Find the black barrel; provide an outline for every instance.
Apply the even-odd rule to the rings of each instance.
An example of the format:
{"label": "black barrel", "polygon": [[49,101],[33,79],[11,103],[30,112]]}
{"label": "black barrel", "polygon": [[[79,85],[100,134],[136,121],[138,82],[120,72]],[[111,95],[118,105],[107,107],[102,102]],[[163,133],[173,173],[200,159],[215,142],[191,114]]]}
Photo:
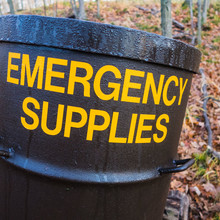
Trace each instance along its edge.
{"label": "black barrel", "polygon": [[163,212],[170,181],[171,173],[183,170],[192,164],[192,160],[177,161],[177,148],[193,73],[197,73],[201,55],[197,49],[182,42],[170,39],[154,34],[121,27],[84,21],[36,16],[4,16],[0,17],[0,104],[0,219],[34,219],[119,220],[152,220],[161,219]]}

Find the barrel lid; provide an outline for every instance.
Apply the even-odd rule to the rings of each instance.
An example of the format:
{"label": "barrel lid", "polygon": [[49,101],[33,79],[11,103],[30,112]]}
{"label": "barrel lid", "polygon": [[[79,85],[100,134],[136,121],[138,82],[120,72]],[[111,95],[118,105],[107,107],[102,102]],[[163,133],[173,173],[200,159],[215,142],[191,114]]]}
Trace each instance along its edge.
{"label": "barrel lid", "polygon": [[111,25],[73,19],[47,17],[32,15],[8,15],[6,16],[0,16],[0,41],[35,45],[53,47],[74,50],[87,52],[121,57],[145,61],[146,62],[155,63],[179,68],[194,72],[198,72],[201,55],[200,51],[192,46],[177,40],[175,40],[155,34],[128,28]]}

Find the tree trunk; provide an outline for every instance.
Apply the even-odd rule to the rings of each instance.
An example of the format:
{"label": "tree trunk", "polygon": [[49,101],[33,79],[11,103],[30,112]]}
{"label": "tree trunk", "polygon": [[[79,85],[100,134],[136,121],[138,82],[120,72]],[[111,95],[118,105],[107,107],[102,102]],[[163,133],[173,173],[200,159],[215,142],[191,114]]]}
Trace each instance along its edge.
{"label": "tree trunk", "polygon": [[191,22],[191,28],[192,36],[194,36],[194,28],[193,15],[193,0],[190,0],[190,6],[189,4],[190,8],[190,12]]}
{"label": "tree trunk", "polygon": [[23,0],[19,1],[21,2],[21,10],[24,10],[24,7]]}
{"label": "tree trunk", "polygon": [[172,25],[171,8],[171,0],[161,0],[161,23],[162,31],[162,35],[167,37],[172,38]]}
{"label": "tree trunk", "polygon": [[0,1],[0,15],[2,15],[2,5]]}
{"label": "tree trunk", "polygon": [[44,8],[44,13],[45,17],[47,12],[45,11],[47,10],[46,5],[46,0],[43,0]]}
{"label": "tree trunk", "polygon": [[35,8],[37,8],[37,0],[34,0]]}
{"label": "tree trunk", "polygon": [[81,20],[85,20],[86,18],[86,14],[84,6],[84,0],[79,0],[79,19]]}
{"label": "tree trunk", "polygon": [[55,4],[53,1],[53,5],[54,17],[57,17],[57,0],[55,0]]}
{"label": "tree trunk", "polygon": [[191,25],[191,29],[192,39],[191,44],[194,45],[195,45],[195,43],[196,37],[194,33],[194,29],[193,14],[193,0],[190,0],[189,7],[190,7],[190,11]]}
{"label": "tree trunk", "polygon": [[77,9],[76,2],[75,0],[74,0],[70,0],[71,6],[72,6],[73,14],[74,14],[77,19],[78,17]]}
{"label": "tree trunk", "polygon": [[202,30],[201,25],[202,27],[201,20],[201,0],[198,0],[197,5],[198,3],[198,22],[197,37],[197,41],[200,46],[202,40],[201,39],[201,28]]}
{"label": "tree trunk", "polygon": [[14,9],[16,12],[19,8],[19,2],[17,0],[13,0]]}
{"label": "tree trunk", "polygon": [[14,10],[13,0],[7,0],[10,10],[10,14],[15,14],[15,8]]}
{"label": "tree trunk", "polygon": [[100,0],[96,0],[97,2],[97,17],[100,18]]}
{"label": "tree trunk", "polygon": [[79,15],[78,14],[78,9],[76,4],[76,0],[73,0],[74,4],[74,9],[76,14],[75,15],[77,19]]}
{"label": "tree trunk", "polygon": [[32,8],[30,0],[28,0],[28,5],[30,12],[32,12]]}
{"label": "tree trunk", "polygon": [[202,21],[202,25],[203,24],[207,22],[207,11],[209,7],[209,0],[204,0],[203,5]]}

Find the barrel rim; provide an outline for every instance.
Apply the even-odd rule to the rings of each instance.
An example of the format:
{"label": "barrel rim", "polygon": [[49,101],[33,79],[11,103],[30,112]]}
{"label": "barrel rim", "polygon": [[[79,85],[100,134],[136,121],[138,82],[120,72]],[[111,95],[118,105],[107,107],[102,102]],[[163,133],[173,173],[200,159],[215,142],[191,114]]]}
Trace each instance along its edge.
{"label": "barrel rim", "polygon": [[[187,70],[194,73],[198,73],[200,61],[201,61],[201,52],[196,48],[183,42],[152,33],[119,26],[67,18],[57,18],[34,15],[7,15],[3,16],[0,16],[0,24],[1,28],[0,33],[0,42],[20,43],[41,46],[46,46],[92,53],[107,55],[126,58],[139,60],[152,63],[160,64]],[[40,31],[36,31],[36,29],[40,29]]]}

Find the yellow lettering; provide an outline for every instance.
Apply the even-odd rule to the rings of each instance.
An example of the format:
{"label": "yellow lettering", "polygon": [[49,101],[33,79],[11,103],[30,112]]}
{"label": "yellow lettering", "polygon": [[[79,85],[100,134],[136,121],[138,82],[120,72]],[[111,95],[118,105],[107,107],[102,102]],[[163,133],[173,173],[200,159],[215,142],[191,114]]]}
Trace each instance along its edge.
{"label": "yellow lettering", "polygon": [[[93,134],[95,130],[97,131],[101,131],[106,130],[110,123],[110,117],[108,113],[106,111],[100,110],[91,109],[90,111],[90,115],[88,125],[87,137],[86,140],[91,141],[92,141],[93,137]],[[100,125],[96,125],[95,122],[95,120],[96,116],[100,116],[103,117],[104,121],[104,123]]]}
{"label": "yellow lettering", "polygon": [[45,101],[43,102],[42,113],[41,126],[43,131],[47,134],[50,135],[55,135],[59,134],[62,128],[63,117],[64,109],[64,105],[60,104],[58,105],[58,109],[56,125],[55,129],[52,130],[48,129],[47,125],[48,111],[48,102]]}
{"label": "yellow lettering", "polygon": [[163,125],[161,125],[161,122],[164,118],[167,124],[168,122],[169,124],[169,116],[167,114],[163,114],[159,116],[156,122],[156,127],[158,130],[163,132],[162,138],[161,136],[159,139],[158,134],[153,134],[153,138],[156,143],[160,143],[166,138],[167,134],[167,128]]}
{"label": "yellow lettering", "polygon": [[[83,108],[71,106],[68,106],[67,109],[66,119],[64,135],[66,137],[70,137],[70,132],[72,127],[76,128],[80,128],[84,126],[86,124],[88,116],[86,111]],[[72,121],[72,118],[73,112],[80,114],[81,118],[82,119],[78,122],[76,122]]]}
{"label": "yellow lettering", "polygon": [[149,93],[150,87],[151,89],[155,105],[159,105],[161,96],[162,90],[163,85],[165,76],[164,75],[160,75],[159,86],[158,84],[158,88],[156,91],[156,87],[153,75],[153,73],[148,72],[147,75],[145,87],[142,103],[145,104],[146,104],[148,100]]}
{"label": "yellow lettering", "polygon": [[124,82],[122,94],[121,101],[126,102],[140,103],[140,98],[138,97],[128,96],[129,89],[141,89],[141,84],[139,83],[134,83],[130,82],[131,78],[131,76],[144,77],[145,73],[146,72],[136,70],[126,69]]}
{"label": "yellow lettering", "polygon": [[[84,62],[71,61],[70,72],[69,76],[68,91],[67,93],[70,94],[74,94],[75,85],[76,81],[77,83],[81,83],[84,87],[84,96],[86,97],[90,97],[90,83],[87,81],[90,80],[93,74],[93,70],[92,66],[88,63]],[[76,76],[76,72],[77,68],[81,68],[86,70],[87,73],[85,77]]]}
{"label": "yellow lettering", "polygon": [[11,70],[18,71],[18,67],[19,69],[18,65],[13,65],[12,62],[13,57],[15,59],[20,59],[21,55],[20,53],[15,53],[9,52],[8,57],[8,63],[7,78],[7,82],[15,84],[19,84],[19,79],[18,79],[11,77]]}
{"label": "yellow lettering", "polygon": [[133,143],[135,129],[136,127],[137,118],[138,114],[132,114],[131,123],[130,124],[130,128],[129,132],[128,139],[127,143]]}
{"label": "yellow lettering", "polygon": [[65,88],[63,87],[52,85],[51,82],[52,78],[64,78],[64,72],[61,72],[53,71],[53,65],[58,65],[67,66],[68,62],[67,60],[54,58],[48,58],[47,65],[46,75],[45,86],[45,90],[51,91],[54,92],[63,93],[65,92]]}
{"label": "yellow lettering", "polygon": [[32,103],[34,105],[35,109],[40,109],[40,105],[38,101],[35,99],[31,97],[28,97],[24,99],[23,103],[22,108],[24,112],[25,113],[30,117],[32,118],[33,122],[32,124],[28,124],[26,121],[25,117],[21,117],[21,122],[24,127],[29,130],[34,130],[38,127],[39,123],[39,119],[37,114],[28,108],[28,103]]}
{"label": "yellow lettering", "polygon": [[120,84],[116,83],[109,82],[108,85],[109,88],[113,88],[114,89],[112,93],[110,94],[104,94],[101,89],[101,79],[105,73],[109,71],[109,72],[113,72],[116,78],[120,79],[121,78],[121,74],[119,70],[114,66],[108,65],[107,65],[100,68],[95,77],[94,82],[94,90],[96,94],[100,99],[104,100],[108,100],[112,99],[116,101],[118,100],[120,88]]}
{"label": "yellow lettering", "polygon": [[147,120],[153,120],[155,119],[155,115],[145,114],[140,114],[140,117],[138,125],[136,138],[135,143],[149,143],[151,142],[151,138],[142,138],[141,135],[142,137],[142,132],[145,131],[150,131],[152,130],[152,126],[150,125],[144,125],[144,121]]}
{"label": "yellow lettering", "polygon": [[170,100],[169,101],[167,97],[168,89],[168,88],[171,82],[174,81],[176,87],[177,85],[178,87],[178,78],[176,76],[172,76],[168,78],[164,86],[163,93],[163,98],[164,104],[168,106],[172,105],[175,101],[176,100],[176,96],[172,96],[174,97]]}
{"label": "yellow lettering", "polygon": [[23,54],[22,57],[21,75],[21,78],[20,85],[24,85],[25,81],[25,73],[26,71],[27,79],[27,83],[28,87],[33,87],[37,74],[38,71],[38,76],[37,87],[38,89],[42,89],[43,83],[43,75],[44,67],[45,57],[39,56],[37,58],[32,75],[31,76],[30,64],[29,55],[27,54]]}
{"label": "yellow lettering", "polygon": [[180,94],[179,98],[178,105],[180,105],[182,100],[182,96],[186,86],[188,79],[186,79],[184,85],[183,84],[183,78],[180,78]]}
{"label": "yellow lettering", "polygon": [[113,112],[111,127],[110,131],[109,140],[110,143],[126,143],[127,139],[128,138],[116,137],[117,124],[118,122],[119,112]]}

